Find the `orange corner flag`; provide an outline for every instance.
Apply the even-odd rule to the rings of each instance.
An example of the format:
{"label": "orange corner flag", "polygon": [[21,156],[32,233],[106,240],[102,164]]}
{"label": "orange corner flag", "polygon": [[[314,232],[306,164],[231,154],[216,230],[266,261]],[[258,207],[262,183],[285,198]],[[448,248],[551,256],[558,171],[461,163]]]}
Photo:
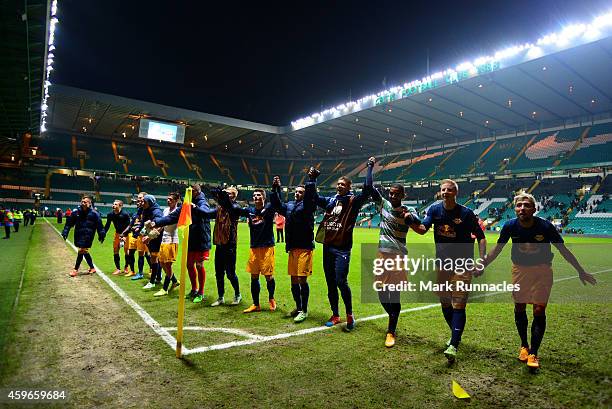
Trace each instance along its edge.
{"label": "orange corner flag", "polygon": [[178,222],[177,224],[179,228],[182,227],[188,226],[192,224],[191,212],[192,196],[192,189],[188,188],[186,191]]}
{"label": "orange corner flag", "polygon": [[192,188],[187,188],[179,217],[178,224],[181,246],[181,267],[179,291],[178,310],[177,319],[176,354],[177,358],[181,358],[182,354],[184,316],[185,290],[185,284],[187,264],[187,259],[189,235],[189,227],[192,223],[191,211],[192,209]]}

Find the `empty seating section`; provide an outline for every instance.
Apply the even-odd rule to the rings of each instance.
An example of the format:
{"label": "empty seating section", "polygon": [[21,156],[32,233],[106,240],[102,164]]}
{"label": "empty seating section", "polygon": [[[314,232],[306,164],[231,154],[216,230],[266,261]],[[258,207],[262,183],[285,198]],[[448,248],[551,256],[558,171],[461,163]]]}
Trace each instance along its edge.
{"label": "empty seating section", "polygon": [[3,199],[10,198],[27,199],[31,199],[31,191],[29,190],[7,189],[0,189],[0,198],[5,198]]}
{"label": "empty seating section", "polygon": [[[214,155],[220,167],[221,177],[221,181],[230,183],[243,184],[254,184],[253,179],[244,172],[241,158],[238,157]],[[259,183],[263,184],[263,175],[265,172],[265,161],[255,161],[251,160],[249,163],[251,173],[255,174],[258,182]]]}
{"label": "empty seating section", "polygon": [[545,132],[534,139],[525,152],[522,153],[515,163],[509,165],[507,169],[516,170],[543,170],[551,167],[560,152],[558,149],[559,147],[555,140],[556,132]]}
{"label": "empty seating section", "polygon": [[170,177],[187,179],[194,178],[195,174],[189,170],[185,162],[177,149],[164,149],[151,146],[151,149],[158,163],[162,160],[167,165],[166,170],[169,178]]}
{"label": "empty seating section", "polygon": [[416,200],[421,204],[427,203],[432,201],[437,192],[439,192],[439,186],[432,186],[430,187],[408,187],[406,190],[406,196],[405,200],[410,201]]}
{"label": "empty seating section", "polygon": [[383,164],[384,168],[376,174],[376,179],[379,181],[393,181],[397,180],[404,171],[406,167],[410,165],[410,158],[421,154],[416,152],[413,155],[409,154],[403,154],[396,157],[390,158],[384,161]]}
{"label": "empty seating section", "polygon": [[[456,200],[457,200],[457,203],[464,205],[470,198],[466,196],[458,196]],[[461,192],[464,193],[466,192]]]}
{"label": "empty seating section", "polygon": [[[79,203],[84,193],[78,193],[62,192],[54,191],[52,190],[48,199],[48,200],[59,201],[64,201],[76,203]],[[87,192],[91,195],[93,193],[91,192]]]}
{"label": "empty seating section", "polygon": [[578,148],[573,155],[563,162],[563,167],[568,167],[580,165],[612,163],[612,124],[600,124],[592,126],[587,137],[585,137]]}
{"label": "empty seating section", "polygon": [[404,180],[415,181],[424,180],[428,178],[432,172],[439,169],[438,166],[445,156],[452,152],[451,148],[446,150],[439,150],[432,152],[423,153],[418,157],[414,157],[414,163],[407,171],[403,178]]}
{"label": "empty seating section", "polygon": [[609,198],[604,198],[597,206],[593,211],[595,213],[612,213],[612,200]]}
{"label": "empty seating section", "polygon": [[136,182],[133,180],[119,178],[115,179],[105,178],[100,178],[98,181],[98,185],[99,191],[114,192],[119,192],[132,193],[137,191]]}
{"label": "empty seating section", "polygon": [[483,159],[486,166],[482,168],[477,171],[494,172],[498,171],[505,163],[507,169],[511,166],[511,163],[521,150],[529,141],[534,136],[528,135],[499,140],[487,154]]}
{"label": "empty seating section", "polygon": [[122,200],[124,204],[131,204],[132,196],[133,198],[132,194],[124,193],[126,194],[118,194],[112,195],[102,194],[97,202],[99,204],[111,204],[116,200]]}
{"label": "empty seating section", "polygon": [[92,178],[85,176],[72,176],[61,174],[52,174],[51,179],[51,184],[52,188],[61,189],[65,189],[78,190],[90,192],[94,191],[94,186]]}
{"label": "empty seating section", "polygon": [[[485,193],[480,196],[489,198],[496,197],[509,197],[513,196],[515,191],[522,188],[525,189],[531,185],[532,181],[523,179],[497,179],[492,187]],[[487,188],[491,182],[487,181],[485,186],[482,188],[483,190]]]}
{"label": "empty seating section", "polygon": [[576,194],[577,190],[583,187],[583,185],[588,184],[592,185],[596,183],[597,177],[587,178],[575,178],[562,177],[558,178],[543,179],[533,194],[550,196],[552,195],[559,194],[559,192]]}
{"label": "empty seating section", "polygon": [[[552,168],[558,159],[562,159],[560,169],[581,165],[609,163],[612,156],[612,123],[607,123],[545,132],[538,136],[526,135],[493,141],[484,141],[456,147],[395,155],[380,159],[385,166],[376,179],[380,181],[419,181],[429,178],[458,177],[471,171],[475,173],[487,173],[496,172],[505,164],[505,171],[536,171]],[[224,182],[231,176],[236,184],[254,184],[253,175],[259,184],[266,184],[266,175],[270,183],[273,175],[280,174],[287,184],[292,175],[294,183],[300,182],[304,168],[320,161],[323,175],[331,180],[352,171],[366,159],[314,160],[301,159],[297,160],[244,158],[245,164],[240,157],[213,153],[216,160],[211,160],[210,153],[190,151],[187,147],[185,154],[190,162],[198,167],[203,178],[208,182]],[[115,162],[111,141],[79,134],[75,136],[76,150],[85,152],[84,168],[90,170],[100,170],[124,173],[122,162]],[[128,174],[143,176],[163,176],[161,169],[154,164],[147,150],[147,145],[120,140],[116,142],[118,155],[128,157]],[[50,132],[37,141],[41,155],[65,159],[65,166],[77,169],[82,165],[78,155],[73,157],[72,140],[73,135]],[[151,146],[156,159],[166,163],[168,176],[172,178],[192,179],[197,177],[196,172],[190,170],[180,155],[178,146]],[[588,127],[588,134],[572,153],[577,140]],[[533,139],[527,149],[516,158],[520,151]],[[289,165],[292,161],[293,165],[290,172]],[[58,161],[48,161],[53,165]]]}
{"label": "empty seating section", "polygon": [[[230,157],[224,157],[219,159],[223,164],[231,173],[237,184],[254,184],[252,175],[255,175],[255,178],[259,184],[266,184],[266,176],[267,174],[269,184],[272,182],[271,175],[268,175],[269,161],[263,160],[258,160],[250,158]],[[247,169],[244,168],[246,164]]]}
{"label": "empty seating section", "polygon": [[574,219],[568,224],[564,230],[567,233],[596,234],[605,235],[612,235],[612,218],[596,217],[579,217]]}
{"label": "empty seating section", "polygon": [[226,179],[211,159],[210,154],[201,152],[189,151],[185,151],[186,156],[192,165],[200,169],[200,172],[204,181],[209,183],[212,182],[218,182]]}
{"label": "empty seating section", "polygon": [[597,193],[600,194],[608,193],[608,194],[612,193],[612,177],[608,176],[609,177],[604,178],[599,188]]}
{"label": "empty seating section", "polygon": [[475,192],[481,192],[489,186],[490,182],[487,180],[480,180],[476,181],[466,182],[468,181],[458,182],[459,188],[459,194],[464,195],[464,194],[472,198]]}
{"label": "empty seating section", "polygon": [[[52,133],[50,132],[36,141],[40,150],[36,155],[57,158],[63,158],[65,161],[65,166],[72,168],[78,168],[79,164],[78,159],[72,156],[72,137],[69,135]],[[49,161],[48,164],[57,163],[56,161]],[[48,163],[44,159],[42,163]]]}
{"label": "empty seating section", "polygon": [[450,158],[446,160],[436,174],[438,178],[453,176],[457,176],[468,173],[469,170],[481,154],[484,149],[482,143],[477,143],[475,147],[473,144],[461,146],[457,148]]}
{"label": "empty seating section", "polygon": [[145,145],[122,143],[117,143],[117,147],[118,155],[125,156],[128,160],[128,173],[133,175],[146,176],[162,176],[162,173],[160,169],[154,165]]}
{"label": "empty seating section", "polygon": [[[84,169],[95,170],[104,170],[116,172],[123,172],[123,168],[120,163],[115,162],[111,141],[102,139],[88,138],[79,136],[76,138],[77,144],[77,151],[82,151],[86,153],[85,164]],[[80,162],[77,157],[77,167],[80,167]]]}
{"label": "empty seating section", "polygon": [[559,142],[575,142],[582,134],[586,127],[572,127],[574,128],[569,128],[558,131],[556,139]]}
{"label": "empty seating section", "polygon": [[5,169],[0,171],[0,183],[3,184],[18,186],[26,186],[39,187],[44,188],[46,179],[46,173],[30,172],[25,172],[19,169]]}

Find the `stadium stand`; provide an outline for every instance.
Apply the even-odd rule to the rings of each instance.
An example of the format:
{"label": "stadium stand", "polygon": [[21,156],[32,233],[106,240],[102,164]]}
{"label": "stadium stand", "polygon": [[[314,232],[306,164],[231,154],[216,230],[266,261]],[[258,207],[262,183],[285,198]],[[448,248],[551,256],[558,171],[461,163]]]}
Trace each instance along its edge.
{"label": "stadium stand", "polygon": [[[460,188],[458,202],[471,208],[494,229],[500,228],[506,220],[515,216],[511,198],[516,191],[531,191],[538,200],[538,216],[558,221],[565,232],[577,232],[587,234],[606,234],[610,231],[612,204],[604,195],[612,191],[612,179],[592,175],[579,177],[571,176],[578,169],[612,165],[612,122],[471,143],[454,147],[439,148],[385,155],[379,159],[375,176],[376,183],[387,185],[399,180],[406,185],[406,203],[417,208],[420,213],[437,200],[438,181],[447,177],[457,178]],[[38,141],[37,154],[30,157],[27,167],[0,170],[0,202],[18,205],[32,201],[35,194],[39,195],[41,205],[66,208],[75,206],[82,194],[92,194],[101,212],[110,211],[110,204],[117,197],[130,206],[134,193],[145,190],[162,200],[169,191],[180,190],[191,180],[211,184],[226,183],[247,186],[269,186],[274,175],[280,175],[285,185],[294,186],[305,181],[304,171],[313,164],[322,171],[319,187],[324,194],[335,195],[335,182],[340,175],[347,175],[353,179],[355,188],[359,189],[362,183],[364,158],[283,159],[243,157],[227,154],[205,152],[183,146],[146,144],[139,141],[105,139],[96,137],[49,132]],[[365,226],[378,226],[376,213],[365,210],[360,222]],[[242,199],[250,199],[250,193],[243,191]]]}

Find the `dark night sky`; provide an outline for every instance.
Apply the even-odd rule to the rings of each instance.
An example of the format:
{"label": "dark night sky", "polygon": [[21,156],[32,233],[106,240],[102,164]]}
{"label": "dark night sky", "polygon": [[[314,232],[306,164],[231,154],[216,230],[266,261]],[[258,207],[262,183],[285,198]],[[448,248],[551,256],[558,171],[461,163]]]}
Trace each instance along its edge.
{"label": "dark night sky", "polygon": [[204,1],[60,0],[56,55],[52,82],[173,106],[276,125],[285,125],[298,118],[347,101],[351,92],[354,99],[384,89],[382,82],[385,77],[389,86],[420,78],[426,74],[426,51],[429,47],[431,72],[437,71],[514,44],[531,41],[568,23],[589,21],[595,16],[612,8],[612,1],[565,1],[536,0],[488,1],[339,1]]}

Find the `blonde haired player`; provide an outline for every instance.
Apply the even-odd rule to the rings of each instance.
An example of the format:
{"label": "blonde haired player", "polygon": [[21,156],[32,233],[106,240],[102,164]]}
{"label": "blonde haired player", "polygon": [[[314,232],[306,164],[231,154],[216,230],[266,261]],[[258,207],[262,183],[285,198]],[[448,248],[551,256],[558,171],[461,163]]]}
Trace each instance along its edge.
{"label": "blonde haired player", "polygon": [[[555,246],[565,260],[575,268],[583,284],[595,284],[596,280],[591,274],[587,273],[564,243],[562,238],[552,223],[544,219],[534,216],[536,209],[536,200],[531,194],[521,193],[515,197],[513,202],[517,217],[506,222],[501,231],[496,245],[485,259],[487,265],[495,260],[509,240],[512,240],[511,258],[512,262],[512,283],[520,286],[518,291],[513,292],[515,321],[521,342],[518,360],[526,362],[528,367],[535,369],[540,367],[538,350],[543,338],[546,327],[546,308],[552,287],[553,280],[551,243]],[[531,329],[531,346],[528,342],[527,335],[528,320],[526,312],[526,304],[533,304],[533,319]]]}
{"label": "blonde haired player", "polygon": [[[474,258],[474,241],[472,234],[477,238],[480,258],[484,259],[486,248],[486,238],[478,223],[477,218],[472,210],[457,203],[458,186],[456,182],[450,179],[441,180],[440,191],[443,200],[429,207],[425,218],[419,226],[413,229],[420,234],[425,234],[430,227],[434,226],[434,240],[436,248],[436,259],[443,260],[445,265],[454,265],[460,262],[467,263],[470,259],[473,266],[477,264]],[[442,291],[438,293],[444,317],[451,332],[451,338],[447,343],[447,347],[444,353],[449,362],[454,363],[466,322],[466,314],[465,310],[469,292],[459,290],[455,287],[458,282],[469,284],[473,276],[477,277],[482,274],[482,268],[480,264],[471,271],[459,272],[454,269],[438,268],[437,273],[437,280],[439,284],[446,284],[452,288],[448,291]]]}

